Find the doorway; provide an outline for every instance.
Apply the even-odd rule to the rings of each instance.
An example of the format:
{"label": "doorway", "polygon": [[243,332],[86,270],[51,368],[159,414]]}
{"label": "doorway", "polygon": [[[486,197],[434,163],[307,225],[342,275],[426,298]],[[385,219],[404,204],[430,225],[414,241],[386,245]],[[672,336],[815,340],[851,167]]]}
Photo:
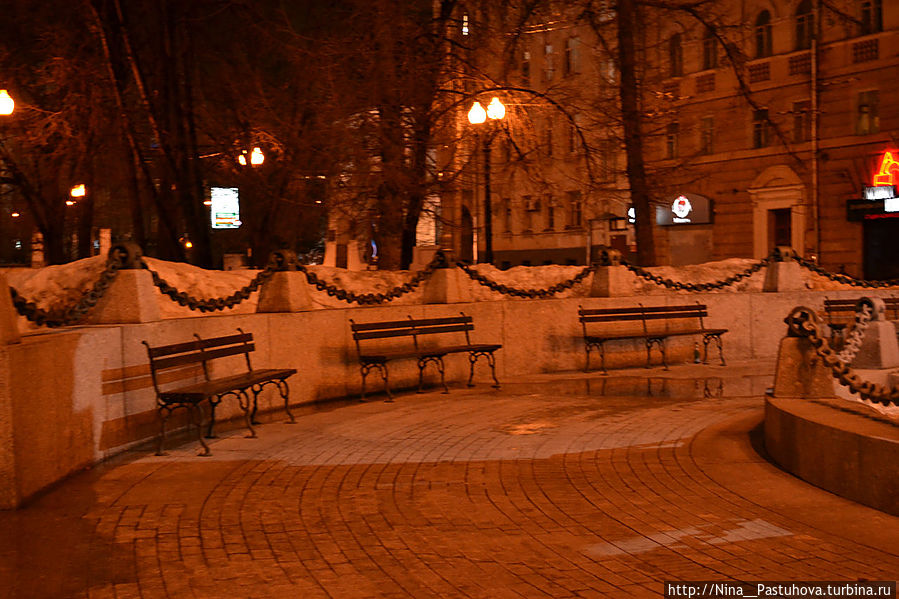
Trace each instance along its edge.
{"label": "doorway", "polygon": [[899,278],[899,245],[896,241],[899,237],[899,218],[880,218],[865,220],[863,225],[864,237],[864,251],[863,255],[864,267],[864,278],[868,280],[882,280]]}
{"label": "doorway", "polygon": [[780,208],[768,210],[768,251],[778,246],[792,246],[791,208]]}

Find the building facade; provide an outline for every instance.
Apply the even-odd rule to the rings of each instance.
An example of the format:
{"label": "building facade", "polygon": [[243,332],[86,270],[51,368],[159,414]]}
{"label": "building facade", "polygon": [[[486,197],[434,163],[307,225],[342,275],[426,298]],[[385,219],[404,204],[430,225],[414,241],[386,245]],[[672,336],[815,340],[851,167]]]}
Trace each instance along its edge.
{"label": "building facade", "polygon": [[[899,213],[891,212],[891,202],[863,198],[881,170],[899,179],[899,163],[881,168],[888,151],[899,162],[899,105],[892,100],[899,89],[899,4],[876,0],[724,0],[707,14],[644,15],[640,72],[644,112],[643,139],[653,197],[658,263],[683,264],[736,257],[763,258],[773,247],[787,245],[830,270],[876,279],[899,277]],[[460,256],[476,259],[484,249],[485,200],[491,204],[493,261],[497,266],[584,263],[593,245],[609,245],[627,252],[634,248],[616,102],[617,90],[614,54],[601,28],[614,28],[614,19],[589,24],[556,10],[525,29],[496,75],[509,88],[534,90],[537,101],[518,92],[505,95],[513,106],[514,125],[504,125],[503,134],[516,140],[493,138],[489,168],[472,145],[469,168],[459,180],[457,192],[444,194],[445,238]]]}

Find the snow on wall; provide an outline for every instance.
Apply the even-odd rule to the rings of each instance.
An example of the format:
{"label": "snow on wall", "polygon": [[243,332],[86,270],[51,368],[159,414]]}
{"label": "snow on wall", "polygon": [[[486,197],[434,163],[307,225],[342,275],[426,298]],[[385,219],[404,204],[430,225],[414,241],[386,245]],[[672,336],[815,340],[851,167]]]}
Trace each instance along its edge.
{"label": "snow on wall", "polygon": [[[92,286],[105,267],[105,257],[96,256],[70,263],[37,269],[23,268],[0,269],[17,292],[43,309],[59,309],[72,305]],[[220,271],[203,269],[188,264],[165,261],[147,257],[146,263],[172,286],[196,298],[205,299],[227,296],[248,284],[260,272],[253,270]],[[519,289],[544,289],[572,278],[582,271],[584,267],[555,265],[514,267],[504,271],[487,264],[478,264],[471,268],[497,283]],[[414,274],[409,271],[349,271],[340,268],[321,266],[308,266],[324,282],[355,293],[382,293],[409,281]],[[751,259],[734,258],[696,265],[651,267],[646,269],[654,275],[680,282],[701,283],[718,281],[745,270],[757,262]],[[158,299],[162,319],[201,316],[205,314],[179,305],[160,293]],[[849,285],[835,282],[805,269],[801,270],[807,289],[824,290],[854,289]],[[766,269],[762,269],[753,275],[720,290],[725,293],[762,291]],[[469,286],[473,301],[515,300],[519,298],[503,294],[470,279]],[[633,276],[633,295],[691,292],[669,290],[654,283]],[[331,296],[310,286],[310,294],[316,308],[346,307],[352,305]],[[589,296],[593,277],[592,273],[578,284],[555,295],[559,298]],[[223,314],[254,313],[258,299],[258,292],[233,308],[222,310]],[[423,298],[424,283],[416,289],[390,302],[394,305],[420,304]],[[22,331],[34,328],[22,318],[20,322]]]}

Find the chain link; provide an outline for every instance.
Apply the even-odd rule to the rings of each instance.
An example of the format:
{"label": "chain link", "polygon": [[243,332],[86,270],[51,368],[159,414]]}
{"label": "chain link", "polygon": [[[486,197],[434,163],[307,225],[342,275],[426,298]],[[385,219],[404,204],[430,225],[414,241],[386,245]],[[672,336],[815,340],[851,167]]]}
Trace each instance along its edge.
{"label": "chain link", "polygon": [[297,264],[296,268],[304,273],[308,282],[319,290],[324,291],[330,296],[349,303],[353,302],[363,305],[373,305],[391,301],[413,291],[423,282],[429,278],[437,268],[442,268],[445,264],[445,258],[441,252],[425,268],[414,275],[411,280],[384,293],[370,293],[358,294],[338,287],[323,280],[304,265]]}
{"label": "chain link", "polygon": [[709,291],[724,288],[752,275],[770,264],[774,257],[770,256],[740,272],[721,280],[705,283],[685,283],[657,276],[651,273],[640,266],[632,265],[621,259],[621,264],[636,275],[647,281],[663,286],[670,289],[692,291]]}
{"label": "chain link", "polygon": [[837,273],[832,273],[822,268],[815,263],[802,257],[796,256],[794,259],[802,266],[833,281],[858,287],[871,288],[882,288],[899,286],[899,279],[880,280],[882,281],[872,280],[872,281],[854,278],[848,275]]}
{"label": "chain link", "polygon": [[149,271],[154,284],[161,292],[180,305],[202,312],[210,312],[230,308],[244,301],[278,270],[278,266],[274,262],[270,262],[265,269],[259,272],[249,283],[232,294],[228,296],[216,298],[197,298],[179,290],[164,279],[155,271],[151,269],[145,261],[141,261],[141,267]]}
{"label": "chain link", "polygon": [[110,254],[105,268],[91,288],[83,293],[79,301],[70,307],[54,310],[43,310],[34,303],[22,297],[14,287],[9,287],[13,305],[20,315],[40,326],[45,326],[53,328],[78,324],[86,317],[104,295],[122,268],[126,253],[114,250]]}
{"label": "chain link", "polygon": [[839,381],[841,385],[848,387],[851,392],[859,395],[862,399],[887,406],[891,404],[899,405],[899,385],[890,387],[862,380],[860,376],[851,370],[848,362],[842,360],[839,355],[830,347],[825,337],[821,335],[817,314],[812,309],[801,306],[793,309],[785,320],[792,336],[808,338],[815,349],[816,353],[830,370],[833,377]]}
{"label": "chain link", "polygon": [[867,302],[859,302],[856,308],[854,325],[850,333],[847,337],[842,350],[838,355],[839,359],[847,364],[852,362],[856,356],[862,344],[864,335],[873,316],[874,310],[873,305]]}
{"label": "chain link", "polygon": [[457,266],[463,270],[471,279],[492,290],[504,294],[518,297],[531,298],[546,298],[565,290],[569,289],[582,281],[590,274],[596,270],[597,266],[593,265],[586,267],[574,277],[565,281],[553,285],[546,289],[519,289],[511,287],[498,283],[479,273],[467,264],[459,262]]}

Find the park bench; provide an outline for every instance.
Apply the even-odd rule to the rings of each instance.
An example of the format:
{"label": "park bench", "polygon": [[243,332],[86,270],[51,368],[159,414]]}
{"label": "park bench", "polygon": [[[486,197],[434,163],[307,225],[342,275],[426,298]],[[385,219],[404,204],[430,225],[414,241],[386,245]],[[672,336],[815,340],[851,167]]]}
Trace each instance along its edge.
{"label": "park bench", "polygon": [[[284,401],[284,408],[291,422],[295,421],[289,409],[288,397],[289,391],[286,379],[296,373],[296,369],[252,369],[250,355],[255,349],[252,333],[246,333],[237,328],[239,333],[220,337],[204,339],[197,335],[192,341],[154,347],[144,341],[149,357],[151,375],[157,398],[157,407],[160,418],[160,430],[157,455],[162,455],[165,437],[166,421],[175,410],[183,407],[187,410],[190,424],[197,424],[199,440],[204,450],[201,455],[210,455],[210,450],[202,436],[202,402],[208,402],[210,409],[207,436],[212,437],[215,420],[215,407],[227,396],[237,397],[250,437],[256,437],[253,422],[258,406],[258,395],[267,384],[275,385]],[[204,380],[184,385],[171,386],[165,379],[170,379],[173,371],[201,364]],[[233,373],[223,377],[212,378],[209,365],[215,360],[243,355],[246,368],[234,366]]]}
{"label": "park bench", "polygon": [[445,379],[444,356],[455,353],[468,353],[469,371],[468,387],[473,386],[474,367],[479,357],[485,357],[490,366],[495,388],[500,387],[496,376],[494,352],[503,346],[499,344],[471,344],[470,331],[474,330],[473,318],[460,312],[460,316],[414,319],[410,315],[406,320],[362,323],[357,323],[350,319],[351,329],[356,346],[362,379],[361,400],[365,399],[367,374],[373,369],[377,369],[383,378],[388,401],[392,400],[388,377],[388,363],[395,360],[416,359],[419,371],[418,391],[422,392],[424,368],[431,362],[437,367],[445,393],[449,391]]}
{"label": "park bench", "polygon": [[666,350],[667,338],[679,336],[690,336],[701,337],[704,346],[703,363],[707,363],[709,345],[713,340],[717,345],[722,365],[725,365],[721,337],[728,329],[710,329],[705,327],[703,319],[708,315],[707,306],[697,303],[692,305],[664,306],[647,307],[640,304],[632,307],[587,309],[579,306],[579,319],[582,326],[586,352],[586,362],[585,371],[589,370],[591,350],[596,349],[600,352],[602,372],[607,373],[605,365],[605,343],[626,340],[641,340],[645,343],[647,359],[646,366],[651,367],[651,349],[655,344],[660,349],[663,367],[668,370]]}
{"label": "park bench", "polygon": [[[824,304],[824,320],[830,329],[831,334],[830,343],[833,348],[840,348],[845,340],[846,328],[854,322],[858,299],[829,299],[825,297]],[[899,320],[899,297],[883,298],[886,310],[886,320]]]}

